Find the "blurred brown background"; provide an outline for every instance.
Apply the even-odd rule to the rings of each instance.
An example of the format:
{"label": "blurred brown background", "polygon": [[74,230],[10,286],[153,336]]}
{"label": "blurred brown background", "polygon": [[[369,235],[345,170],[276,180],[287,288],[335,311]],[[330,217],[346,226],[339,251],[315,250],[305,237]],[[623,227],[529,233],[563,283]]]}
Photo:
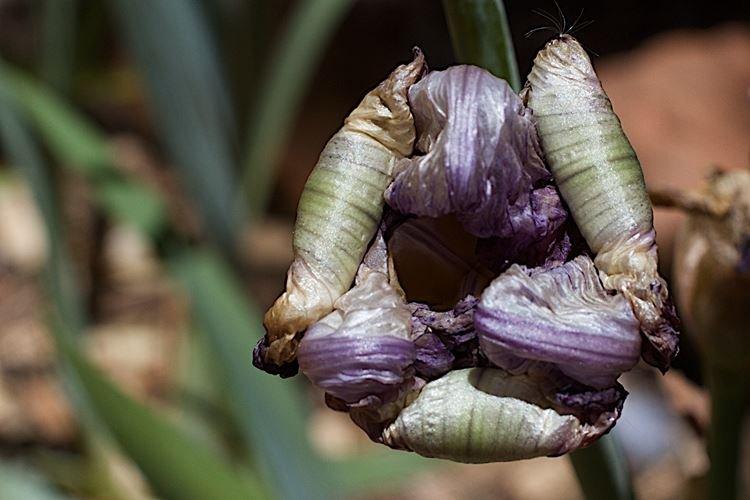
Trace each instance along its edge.
{"label": "blurred brown background", "polygon": [[[750,167],[750,2],[661,0],[609,2],[559,1],[569,23],[584,9],[582,19],[596,21],[576,35],[593,54],[594,64],[644,168],[648,187],[697,187],[714,168],[737,169]],[[94,207],[94,192],[79,175],[58,172],[55,177],[70,246],[91,322],[81,348],[129,394],[167,416],[198,440],[251,470],[257,464],[235,458],[237,428],[229,427],[221,399],[226,388],[204,373],[199,344],[190,334],[190,298],[169,276],[159,254],[163,249],[128,227],[105,219]],[[242,247],[238,277],[258,309],[266,309],[280,292],[291,255],[291,233],[297,200],[324,144],[359,100],[418,44],[435,70],[455,63],[441,4],[438,0],[361,0],[354,2],[326,48],[294,120],[275,167],[268,211],[241,232]],[[39,277],[45,255],[43,221],[35,209],[27,185],[16,178],[0,187],[0,457],[33,462],[59,488],[83,498],[111,498],[86,482],[77,420],[58,378],[54,344],[47,328]],[[78,2],[73,57],[77,69],[59,90],[105,134],[118,159],[118,168],[152,186],[168,200],[174,224],[191,240],[202,241],[192,199],[173,173],[173,162],[154,124],[158,112],[148,98],[145,84],[105,2],[87,0]],[[687,337],[673,372],[663,378],[644,367],[625,376],[624,384],[631,394],[615,432],[624,444],[640,499],[699,498],[708,462],[703,446],[709,410],[696,355]],[[440,463],[404,480],[385,481],[351,497],[377,499],[582,498],[571,467],[566,459],[542,459],[515,463],[469,466]],[[199,3],[214,36],[238,121],[234,150],[254,115],[252,99],[275,54],[276,44],[296,3],[291,1],[204,0]],[[4,59],[32,71],[42,43],[41,0],[0,0],[0,50]],[[371,452],[374,447],[341,415],[322,407],[318,393],[305,431],[317,452],[330,459],[346,459]],[[531,11],[538,7],[558,16],[554,2],[509,0],[506,4],[522,77],[529,71],[534,55],[547,39],[544,31],[525,39],[526,32],[547,22]],[[129,498],[148,498],[154,495],[136,467],[113,451],[104,462]],[[673,236],[681,217],[672,211],[656,209],[656,222],[664,274],[669,277]],[[299,377],[296,396],[308,403],[310,389]],[[744,456],[750,455],[750,439],[745,438]],[[184,410],[205,405],[210,411]]]}

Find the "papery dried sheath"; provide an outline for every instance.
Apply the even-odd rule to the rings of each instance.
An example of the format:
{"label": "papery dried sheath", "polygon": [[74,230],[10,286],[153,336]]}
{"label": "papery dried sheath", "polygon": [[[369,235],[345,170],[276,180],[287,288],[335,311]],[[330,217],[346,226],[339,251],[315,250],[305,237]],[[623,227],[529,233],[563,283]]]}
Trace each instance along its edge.
{"label": "papery dried sheath", "polygon": [[413,451],[421,455],[469,463],[480,463],[516,460],[549,455],[554,456],[563,454],[590,443],[609,430],[618,418],[622,402],[618,401],[596,414],[591,422],[584,421],[572,414],[565,414],[564,404],[554,403],[556,397],[551,384],[542,384],[525,375],[511,375],[499,369],[473,368],[453,371],[426,385],[414,402],[402,410],[396,420],[383,431],[381,441],[391,447]]}
{"label": "papery dried sheath", "polygon": [[300,369],[312,382],[343,402],[353,404],[369,398],[377,398],[362,404],[379,404],[397,399],[404,384],[408,382],[412,374],[410,368],[415,359],[416,349],[410,338],[411,313],[402,296],[391,286],[387,272],[385,243],[379,234],[358,274],[356,286],[335,301],[335,310],[308,329],[299,346],[298,358]]}
{"label": "papery dried sheath", "polygon": [[267,331],[263,353],[263,364],[280,365],[292,361],[295,357],[299,334],[311,324],[332,310],[334,301],[349,289],[368,244],[374,235],[382,214],[384,190],[391,181],[394,166],[397,160],[411,154],[415,133],[412,116],[407,101],[407,90],[421,75],[425,68],[424,56],[416,50],[414,62],[399,67],[382,83],[367,95],[325,147],[316,166],[306,184],[299,204],[294,236],[295,257],[287,275],[286,291],[266,314],[264,322]]}
{"label": "papery dried sheath", "polygon": [[656,248],[651,206],[645,187],[640,165],[584,50],[571,35],[562,35],[550,41],[537,56],[528,79],[525,97],[536,121],[542,148],[560,191],[585,239],[596,255],[595,264],[603,274],[605,288],[621,291],[630,299],[633,309],[641,324],[641,330],[650,342],[644,344],[644,359],[666,370],[677,351],[678,336],[673,307],[669,299],[665,281],[658,275]]}
{"label": "papery dried sheath", "polygon": [[472,66],[455,66],[443,71],[432,72],[409,89],[409,98],[419,136],[416,149],[425,154],[401,161],[397,167],[398,175],[386,194],[388,204],[403,213],[434,217],[455,212],[466,230],[478,237],[514,237],[521,248],[541,239],[561,225],[565,218],[565,212],[554,188],[543,184],[551,182],[551,175],[544,166],[533,121],[521,100],[505,82],[480,68]]}
{"label": "papery dried sheath", "polygon": [[481,348],[487,357],[498,366],[511,370],[523,367],[523,360],[540,361],[553,364],[570,377],[589,386],[604,388],[612,386],[620,374],[631,369],[640,357],[641,343],[638,321],[634,316],[628,300],[622,295],[609,295],[602,287],[593,264],[588,257],[582,256],[561,266],[550,269],[529,269],[516,265],[495,279],[483,293],[474,317]]}
{"label": "papery dried sheath", "polygon": [[742,384],[744,380],[750,380],[750,335],[748,331],[750,314],[750,170],[734,170],[714,174],[704,188],[693,195],[716,213],[692,213],[679,231],[675,243],[673,270],[676,297],[685,322],[687,332],[692,335],[705,359],[707,370],[719,369],[724,372],[733,374],[733,384]]}

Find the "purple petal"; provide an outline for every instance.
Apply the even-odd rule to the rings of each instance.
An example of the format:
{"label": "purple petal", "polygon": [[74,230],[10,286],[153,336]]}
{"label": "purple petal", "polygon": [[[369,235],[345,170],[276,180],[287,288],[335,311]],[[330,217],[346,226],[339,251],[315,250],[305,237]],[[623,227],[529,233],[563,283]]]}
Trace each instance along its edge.
{"label": "purple petal", "polygon": [[594,387],[610,387],[620,374],[632,368],[638,361],[641,344],[638,323],[626,298],[621,295],[608,295],[599,282],[596,270],[589,258],[582,256],[557,268],[531,270],[515,265],[499,277],[485,290],[475,313],[475,324],[482,349],[489,359],[498,366],[514,371],[519,369],[519,359],[548,362],[557,365],[563,373],[586,385]]}
{"label": "purple petal", "polygon": [[418,374],[427,379],[434,379],[439,377],[451,370],[455,358],[451,352],[435,333],[424,333],[414,341],[416,348],[416,359],[414,366]]}
{"label": "purple petal", "polygon": [[438,330],[453,335],[468,331],[473,329],[473,321],[474,309],[478,301],[474,296],[468,295],[464,299],[460,300],[452,310],[441,312],[432,311],[429,307],[423,304],[411,304],[413,310],[412,315],[421,324],[434,330]]}
{"label": "purple petal", "polygon": [[317,385],[332,395],[348,403],[354,403],[370,395],[381,395],[399,386],[405,380],[407,368],[415,361],[415,349],[413,343],[407,340],[387,335],[369,338],[341,333],[329,335],[317,335],[311,329],[300,344],[299,357],[301,370]]}
{"label": "purple petal", "polygon": [[596,423],[602,414],[620,414],[625,400],[628,393],[619,383],[614,386],[600,391],[577,387],[570,387],[563,390],[558,390],[553,399],[555,407],[562,413],[574,414],[580,420],[592,424]]}
{"label": "purple petal", "polygon": [[411,313],[403,299],[390,284],[385,273],[371,268],[367,264],[378,267],[384,264],[382,252],[383,244],[379,236],[359,272],[356,286],[336,301],[336,310],[308,329],[300,344],[298,354],[299,367],[311,381],[335,397],[352,404],[371,396],[376,396],[382,401],[396,397],[402,384],[412,378],[416,349],[410,338]]}
{"label": "purple petal", "polygon": [[479,237],[516,238],[520,247],[542,239],[563,222],[567,214],[555,189],[543,186],[551,181],[551,175],[544,166],[534,125],[521,100],[506,83],[482,69],[471,66],[455,66],[444,71],[432,72],[411,88],[409,93],[410,103],[419,135],[417,149],[427,154],[401,161],[397,168],[400,172],[386,193],[386,199],[392,207],[404,213],[434,217],[455,212],[467,231]]}
{"label": "purple petal", "polygon": [[536,215],[534,226],[528,226],[532,229],[515,237],[495,237],[477,240],[477,256],[480,262],[496,273],[503,272],[514,263],[532,267],[552,268],[560,265],[574,257],[588,252],[588,248],[578,229],[563,208],[559,206],[559,195],[554,187],[550,186],[533,191],[531,199],[533,211]]}
{"label": "purple petal", "polygon": [[440,312],[433,311],[427,305],[413,303],[409,305],[412,312],[412,335],[416,338],[417,354],[416,370],[419,376],[427,380],[431,380],[443,375],[449,370],[461,368],[485,365],[487,360],[480,356],[477,336],[474,327],[474,310],[478,302],[474,296],[468,295],[457,303],[452,310]]}

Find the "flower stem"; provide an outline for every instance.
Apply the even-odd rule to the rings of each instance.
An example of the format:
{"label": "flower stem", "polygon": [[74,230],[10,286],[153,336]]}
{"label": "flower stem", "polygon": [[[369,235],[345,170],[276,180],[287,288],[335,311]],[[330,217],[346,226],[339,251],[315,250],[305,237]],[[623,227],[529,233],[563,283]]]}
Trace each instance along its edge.
{"label": "flower stem", "polygon": [[576,451],[570,454],[570,458],[573,465],[585,498],[591,500],[601,498],[606,498],[616,500],[630,500],[634,498],[628,466],[619,444],[613,435],[606,435],[588,447]]}
{"label": "flower stem", "polygon": [[708,451],[711,462],[709,473],[709,498],[713,500],[730,500],[739,498],[738,483],[739,448],[741,441],[742,422],[750,387],[750,382],[746,376],[735,374],[717,367],[711,367],[708,374],[711,397],[711,408],[712,412],[711,423],[708,445]]}
{"label": "flower stem", "polygon": [[443,5],[451,36],[456,57],[460,63],[477,65],[489,71],[499,78],[505,79],[516,92],[520,91],[521,83],[511,34],[504,6],[502,0],[443,0]]}

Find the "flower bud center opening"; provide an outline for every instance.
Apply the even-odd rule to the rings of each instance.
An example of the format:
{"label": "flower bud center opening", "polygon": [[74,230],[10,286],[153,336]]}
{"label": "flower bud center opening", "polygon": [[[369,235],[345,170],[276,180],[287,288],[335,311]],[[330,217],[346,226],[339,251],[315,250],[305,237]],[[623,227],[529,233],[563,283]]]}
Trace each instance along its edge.
{"label": "flower bud center opening", "polygon": [[401,286],[406,294],[406,301],[428,304],[433,310],[440,311],[452,309],[458,300],[470,293],[479,294],[492,279],[492,274],[481,266],[475,254],[477,238],[465,231],[454,215],[435,218],[420,217],[408,220],[395,229],[388,242],[389,252],[393,259],[396,272]]}

